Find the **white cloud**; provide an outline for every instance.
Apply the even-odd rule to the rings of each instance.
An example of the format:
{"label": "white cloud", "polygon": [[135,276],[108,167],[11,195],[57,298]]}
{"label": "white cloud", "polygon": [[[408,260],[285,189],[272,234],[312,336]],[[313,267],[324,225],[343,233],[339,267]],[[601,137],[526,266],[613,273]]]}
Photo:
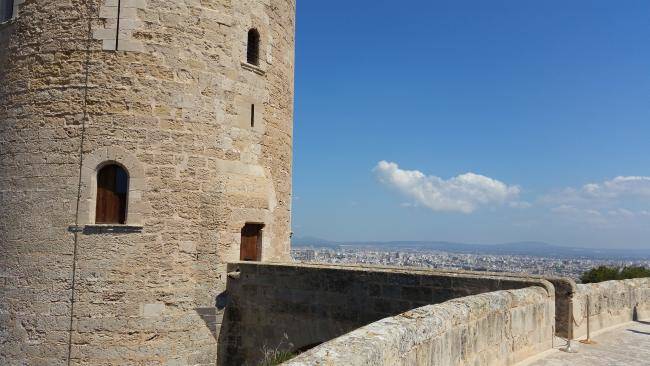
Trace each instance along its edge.
{"label": "white cloud", "polygon": [[648,211],[644,209],[650,202],[650,177],[634,176],[620,176],[613,179],[598,183],[590,183],[578,188],[567,188],[561,191],[542,197],[539,202],[553,206],[552,212],[565,215],[569,215],[576,219],[593,222],[598,221],[625,220],[630,220],[645,216]]}
{"label": "white cloud", "polygon": [[643,214],[640,212],[636,212],[623,208],[616,208],[618,209],[609,210],[608,213],[609,216],[624,218],[633,218],[637,216]]}
{"label": "white cloud", "polygon": [[396,189],[401,193],[412,199],[418,204],[426,207],[434,211],[449,211],[460,212],[468,214],[473,212],[481,206],[518,202],[517,199],[520,193],[520,188],[516,186],[509,186],[497,180],[484,176],[472,173],[467,173],[445,180],[435,176],[427,176],[418,170],[404,170],[399,168],[398,164],[381,160],[373,170],[381,182]]}
{"label": "white cloud", "polygon": [[617,200],[633,198],[650,199],[650,177],[632,176],[620,176],[613,179],[599,183],[590,183],[578,188],[567,188],[561,191],[547,196],[542,199],[546,202],[567,203],[567,202],[580,203],[610,202]]}
{"label": "white cloud", "polygon": [[650,177],[634,176],[620,176],[611,180],[598,184],[593,183],[583,186],[582,190],[585,195],[600,198],[617,198],[627,196],[643,197],[650,198]]}
{"label": "white cloud", "polygon": [[528,202],[524,201],[514,201],[509,203],[509,206],[512,208],[524,209],[531,208],[532,206],[532,204]]}
{"label": "white cloud", "polygon": [[550,208],[552,212],[563,216],[574,221],[591,223],[598,224],[602,224],[606,222],[604,216],[600,211],[592,209],[576,207],[571,205],[561,205],[556,207]]}
{"label": "white cloud", "polygon": [[550,209],[551,212],[559,216],[564,220],[586,224],[596,225],[600,227],[618,227],[621,225],[639,223],[638,219],[642,218],[647,221],[648,212],[644,210],[637,211],[624,208],[602,209],[597,209],[573,206],[571,205],[560,205]]}
{"label": "white cloud", "polygon": [[599,217],[603,215],[600,212],[596,210],[584,209],[569,205],[561,205],[553,208],[552,209],[553,212],[562,213],[572,214],[577,213],[584,213],[593,216],[597,216]]}

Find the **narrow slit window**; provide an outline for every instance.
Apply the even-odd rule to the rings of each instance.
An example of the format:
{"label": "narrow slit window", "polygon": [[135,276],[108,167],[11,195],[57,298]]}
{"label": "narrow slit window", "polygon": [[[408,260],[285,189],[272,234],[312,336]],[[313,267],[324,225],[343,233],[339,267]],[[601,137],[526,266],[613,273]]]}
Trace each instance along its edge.
{"label": "narrow slit window", "polygon": [[116,26],[115,45],[115,49],[117,52],[119,45],[120,27],[121,7],[121,0],[117,0],[117,11]]}
{"label": "narrow slit window", "polygon": [[97,177],[96,224],[126,224],[127,202],[128,195],[129,177],[125,169],[115,164],[110,164],[99,170]]}
{"label": "narrow slit window", "polygon": [[13,16],[14,6],[14,0],[0,0],[0,22],[3,22],[11,20]]}
{"label": "narrow slit window", "polygon": [[250,124],[251,122],[251,128],[255,127],[255,105],[253,104],[251,104],[251,119]]}
{"label": "narrow slit window", "polygon": [[260,36],[259,32],[255,29],[250,29],[248,33],[247,54],[247,63],[252,65],[259,66],[259,57],[260,51],[259,53],[260,43]]}

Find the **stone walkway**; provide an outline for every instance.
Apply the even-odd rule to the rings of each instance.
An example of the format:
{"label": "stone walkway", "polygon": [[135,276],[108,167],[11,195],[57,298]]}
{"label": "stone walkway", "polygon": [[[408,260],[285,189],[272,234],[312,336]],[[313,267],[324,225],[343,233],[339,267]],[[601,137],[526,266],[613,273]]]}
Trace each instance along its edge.
{"label": "stone walkway", "polygon": [[576,342],[574,347],[579,353],[571,354],[556,350],[550,351],[533,359],[520,364],[519,366],[562,366],[566,365],[577,366],[650,366],[650,322],[634,322],[595,335],[592,339],[598,343],[591,345],[586,345]]}

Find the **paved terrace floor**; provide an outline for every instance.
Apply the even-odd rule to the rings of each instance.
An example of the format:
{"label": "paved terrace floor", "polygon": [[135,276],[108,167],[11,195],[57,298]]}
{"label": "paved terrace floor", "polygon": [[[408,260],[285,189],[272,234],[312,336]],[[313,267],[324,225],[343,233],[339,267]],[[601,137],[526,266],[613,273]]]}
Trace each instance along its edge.
{"label": "paved terrace floor", "polygon": [[[577,366],[650,366],[650,322],[634,322],[607,330],[592,337],[596,344],[586,345],[576,342],[575,347],[579,353],[569,354],[555,349],[523,363],[518,366],[562,366],[566,365]],[[561,348],[560,344],[556,348]]]}

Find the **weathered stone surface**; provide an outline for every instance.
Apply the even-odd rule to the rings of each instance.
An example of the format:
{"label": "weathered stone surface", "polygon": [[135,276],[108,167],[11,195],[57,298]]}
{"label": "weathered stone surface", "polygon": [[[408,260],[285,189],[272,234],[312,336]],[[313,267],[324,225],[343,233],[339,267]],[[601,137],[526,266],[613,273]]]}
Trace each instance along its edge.
{"label": "weathered stone surface", "polygon": [[[438,271],[428,269],[289,264],[233,263],[228,265],[229,271],[239,271],[238,279],[228,279],[229,304],[225,315],[220,350],[229,366],[258,361],[264,348],[300,349],[322,343],[375,321],[423,306],[466,296],[500,290],[526,288],[532,286],[540,286],[548,292],[553,302],[554,288],[549,282],[538,278],[515,277],[507,274],[496,275],[487,273]],[[528,314],[520,314],[523,319]]]}
{"label": "weathered stone surface", "polygon": [[587,321],[592,333],[596,331],[635,320],[650,320],[650,278],[641,278],[621,281],[610,281],[592,284],[579,284],[573,301],[574,331],[574,338],[581,338],[587,335]]}
{"label": "weathered stone surface", "polygon": [[[77,252],[74,314],[72,318],[72,364],[112,365],[215,364],[221,311],[214,307],[225,288],[225,262],[239,259],[240,230],[246,222],[264,223],[262,256],[265,261],[288,260],[290,227],[295,0],[121,0],[119,52],[112,48],[117,38],[117,0],[16,1],[17,17],[0,28],[0,249],[0,365],[66,364],[71,311],[73,256],[75,239]],[[131,175],[127,223],[135,227],[121,232],[93,227],[75,235],[67,230],[70,225],[94,224],[94,179],[98,166],[110,160],[124,165]],[[260,65],[253,70],[245,67],[247,34],[253,26],[261,33]],[[252,103],[256,112],[256,123],[251,127],[250,114]]]}
{"label": "weathered stone surface", "polygon": [[[551,283],[555,289],[556,313],[556,322],[555,327],[556,335],[566,338],[572,338],[573,324],[572,312],[573,310],[573,298],[576,291],[576,284],[574,280],[569,278],[549,276],[530,275],[519,273],[489,272],[482,272],[480,273],[494,277],[499,277],[504,281],[508,281],[509,278],[513,278],[517,281],[522,278],[537,279],[542,279]],[[476,274],[476,272],[459,270],[453,270],[435,269],[434,271],[441,274],[446,273],[451,276],[455,276],[461,274]],[[442,280],[446,283],[443,287],[451,287],[451,280]],[[474,294],[471,291],[466,294]],[[419,270],[415,268],[411,270]]]}
{"label": "weathered stone surface", "polygon": [[283,365],[292,366],[335,365],[384,365],[388,366],[409,365],[512,365],[537,353],[550,349],[552,345],[554,318],[554,304],[553,293],[541,287],[531,287],[524,289],[494,292],[466,297],[435,305],[426,306],[375,322],[308,351]]}

